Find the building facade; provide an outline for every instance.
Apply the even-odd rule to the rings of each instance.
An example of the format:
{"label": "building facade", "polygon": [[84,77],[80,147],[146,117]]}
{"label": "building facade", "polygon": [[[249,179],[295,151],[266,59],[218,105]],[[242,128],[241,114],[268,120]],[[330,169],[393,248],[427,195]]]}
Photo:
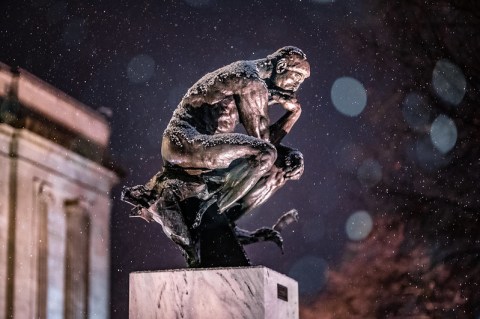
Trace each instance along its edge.
{"label": "building facade", "polygon": [[110,133],[109,125],[103,117],[82,104],[23,70],[13,70],[5,65],[0,65],[0,294],[0,318],[108,318],[109,308],[109,226],[111,205],[110,190],[118,180],[117,174],[105,164],[105,155]]}

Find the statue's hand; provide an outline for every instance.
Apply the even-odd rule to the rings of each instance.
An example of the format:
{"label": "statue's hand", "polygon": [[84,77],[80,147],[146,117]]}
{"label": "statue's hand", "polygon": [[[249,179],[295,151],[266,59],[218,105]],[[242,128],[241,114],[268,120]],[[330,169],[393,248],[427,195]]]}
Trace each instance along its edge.
{"label": "statue's hand", "polygon": [[300,112],[301,110],[301,106],[298,102],[295,96],[296,95],[285,94],[284,92],[276,91],[272,93],[271,94],[271,99],[282,106],[285,110],[292,112]]}

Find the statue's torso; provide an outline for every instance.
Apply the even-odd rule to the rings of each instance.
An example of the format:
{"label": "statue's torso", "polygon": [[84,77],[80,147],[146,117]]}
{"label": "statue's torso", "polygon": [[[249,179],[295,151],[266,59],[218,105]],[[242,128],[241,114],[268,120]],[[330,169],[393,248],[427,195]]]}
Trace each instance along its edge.
{"label": "statue's torso", "polygon": [[239,115],[236,103],[234,97],[247,88],[251,83],[261,81],[254,61],[238,61],[207,74],[194,84],[183,98],[173,116],[172,121],[181,120],[187,122],[203,134],[208,134],[229,133],[234,131],[236,126],[239,122]]}

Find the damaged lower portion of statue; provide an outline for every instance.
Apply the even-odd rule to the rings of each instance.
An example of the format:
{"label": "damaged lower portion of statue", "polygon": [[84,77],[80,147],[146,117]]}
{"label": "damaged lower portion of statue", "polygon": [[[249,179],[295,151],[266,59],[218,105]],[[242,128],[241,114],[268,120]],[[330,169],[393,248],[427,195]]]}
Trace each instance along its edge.
{"label": "damaged lower portion of statue", "polygon": [[[154,221],[160,224],[165,234],[176,244],[181,248],[189,267],[215,267],[248,266],[250,263],[242,246],[263,241],[273,241],[283,250],[283,242],[280,232],[284,227],[298,218],[296,210],[292,210],[282,216],[272,228],[264,227],[254,231],[247,231],[236,227],[235,221],[229,211],[220,213],[216,200],[222,196],[222,187],[225,181],[226,171],[209,171],[195,175],[186,173],[183,169],[179,170],[174,167],[168,166],[153,177],[147,184],[124,188],[122,194],[122,200],[134,206],[131,213],[131,217],[140,217],[149,222]],[[234,211],[239,206],[235,206],[230,210]]]}

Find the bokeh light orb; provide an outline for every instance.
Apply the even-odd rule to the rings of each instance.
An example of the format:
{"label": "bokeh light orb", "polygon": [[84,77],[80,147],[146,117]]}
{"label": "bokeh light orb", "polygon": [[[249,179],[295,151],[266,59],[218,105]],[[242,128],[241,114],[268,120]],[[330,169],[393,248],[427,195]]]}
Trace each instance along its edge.
{"label": "bokeh light orb", "polygon": [[130,81],[134,83],[142,83],[147,81],[151,78],[154,73],[155,69],[155,62],[153,58],[148,55],[144,54],[139,54],[131,59],[127,67],[127,76]]}
{"label": "bokeh light orb", "polygon": [[326,273],[328,269],[328,265],[326,261],[322,258],[315,256],[304,256],[295,263],[293,265],[287,275],[298,281],[300,294],[305,295],[312,295],[318,292],[322,289],[326,282]]}
{"label": "bokeh light orb", "polygon": [[432,83],[435,93],[444,101],[457,106],[462,100],[466,92],[466,87],[467,83],[464,75],[461,69],[455,64],[446,59],[440,59],[435,66],[432,75]]}
{"label": "bokeh light orb", "polygon": [[423,96],[415,92],[410,92],[412,93],[407,94],[403,101],[402,106],[402,113],[404,118],[408,124],[412,129],[418,130],[422,130],[430,124],[432,116],[432,108],[428,104]]}
{"label": "bokeh light orb", "polygon": [[367,101],[367,93],[362,83],[355,79],[350,77],[341,77],[336,80],[333,84],[331,90],[331,97],[334,107],[341,113],[345,115],[353,117],[359,115],[364,109],[366,105]]}
{"label": "bokeh light orb", "polygon": [[442,114],[437,117],[434,121],[431,126],[430,133],[431,140],[436,149],[445,154],[451,150],[455,146],[457,139],[458,134],[456,126],[453,120],[447,116]]}
{"label": "bokeh light orb", "polygon": [[365,159],[357,170],[357,177],[360,183],[364,186],[369,187],[373,187],[381,181],[382,177],[382,167],[379,162],[374,159]]}
{"label": "bokeh light orb", "polygon": [[346,232],[349,239],[356,241],[362,240],[366,238],[370,233],[373,227],[373,221],[369,213],[365,211],[357,211],[348,218],[346,222]]}

